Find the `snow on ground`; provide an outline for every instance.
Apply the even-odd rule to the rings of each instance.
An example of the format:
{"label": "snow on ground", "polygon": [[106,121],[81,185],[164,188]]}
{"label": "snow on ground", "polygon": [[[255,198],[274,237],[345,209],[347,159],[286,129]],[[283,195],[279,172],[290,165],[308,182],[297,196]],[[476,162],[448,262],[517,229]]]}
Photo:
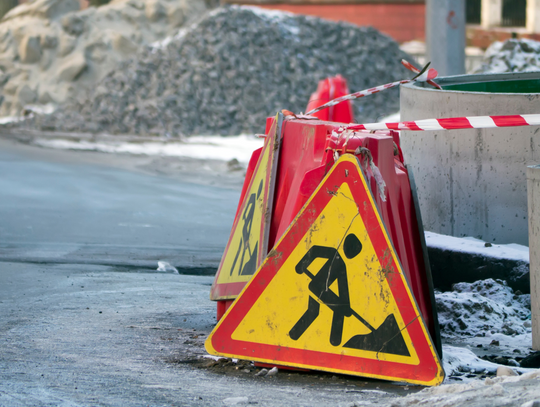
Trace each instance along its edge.
{"label": "snow on ground", "polygon": [[448,345],[443,345],[443,367],[447,376],[446,383],[451,381],[451,376],[456,377],[460,377],[460,380],[467,382],[472,380],[465,375],[470,373],[471,374],[482,373],[486,375],[491,374],[491,375],[495,374],[497,369],[500,365],[480,358],[467,347],[460,347]]}
{"label": "snow on ground", "polygon": [[473,73],[493,73],[516,72],[532,72],[540,70],[540,42],[529,39],[523,38],[521,39],[510,39],[503,42],[497,42],[492,43],[485,53],[482,65]]}
{"label": "snow on ground", "polygon": [[[502,364],[512,366],[515,371],[522,373],[529,370],[519,368],[519,361],[530,353],[532,341],[530,314],[530,294],[517,294],[501,280],[486,279],[472,283],[459,283],[454,285],[452,291],[435,293],[442,339],[446,344],[443,349],[443,364],[447,377],[446,382],[465,381],[496,374],[497,367]],[[479,358],[477,354],[493,360],[493,362]]]}
{"label": "snow on ground", "polygon": [[[459,283],[454,285],[452,291],[435,293],[442,339],[447,345],[444,349],[444,366],[448,379],[464,380],[467,376],[476,377],[480,374],[493,375],[500,364],[518,367],[520,360],[531,352],[532,338],[530,300],[530,294],[515,293],[503,280],[486,279],[470,283]],[[483,355],[497,363],[477,358],[476,354]],[[527,370],[518,368],[516,371],[522,372]]]}
{"label": "snow on ground", "polygon": [[141,155],[170,156],[229,161],[236,158],[240,163],[247,164],[254,150],[262,146],[264,139],[246,135],[228,137],[214,136],[197,136],[186,138],[181,141],[163,141],[138,143],[121,141],[77,141],[58,139],[36,139],[33,144],[48,148],[95,151],[110,153],[123,153]]}
{"label": "snow on ground", "polygon": [[[498,369],[502,364],[483,359],[475,354],[469,345],[456,346],[444,344],[443,347],[443,366],[446,376],[445,383],[467,382],[476,380],[490,376],[496,375]],[[524,368],[514,365],[507,365],[518,374],[524,374],[535,369]]]}
{"label": "snow on ground", "polygon": [[0,117],[0,125],[15,123],[22,121],[24,118],[17,116],[3,116],[5,117]]}
{"label": "snow on ground", "polygon": [[530,294],[515,294],[512,289],[502,280],[485,279],[471,283],[462,283],[454,284],[452,291],[448,292],[436,293],[437,304],[441,329],[443,336],[451,338],[458,337],[465,337],[486,338],[478,343],[484,343],[499,334],[513,338],[517,337],[518,341],[504,340],[510,345],[513,341],[517,347],[521,343],[524,335],[530,338],[531,330],[530,315]]}
{"label": "snow on ground", "polygon": [[396,400],[390,404],[396,407],[415,406],[419,405],[424,406],[488,406],[492,407],[503,406],[509,406],[532,407],[540,404],[540,370],[535,370],[519,376],[504,376],[492,378],[487,378],[483,381],[475,381],[459,384],[442,385],[438,387],[427,388],[421,391]]}
{"label": "snow on ground", "polygon": [[450,236],[442,235],[431,232],[425,232],[427,246],[436,248],[473,254],[477,254],[481,256],[504,259],[529,262],[529,248],[525,246],[516,244],[491,244],[488,248],[484,241],[471,237],[458,238]]}

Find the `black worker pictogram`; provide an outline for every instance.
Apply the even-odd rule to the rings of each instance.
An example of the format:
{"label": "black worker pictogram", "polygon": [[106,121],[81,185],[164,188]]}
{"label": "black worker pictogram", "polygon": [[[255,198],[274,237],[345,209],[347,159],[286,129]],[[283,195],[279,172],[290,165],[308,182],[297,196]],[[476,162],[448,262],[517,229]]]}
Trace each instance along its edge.
{"label": "black worker pictogram", "polygon": [[250,195],[243,212],[241,216],[243,221],[242,234],[230,272],[231,277],[236,268],[237,262],[241,253],[240,261],[238,264],[239,270],[238,275],[252,275],[256,271],[258,248],[258,240],[252,251],[250,244],[251,232],[256,205],[257,200],[259,199],[263,189],[263,180],[261,180],[257,191]]}
{"label": "black worker pictogram", "polygon": [[[297,273],[307,275],[311,280],[308,287],[311,293],[308,303],[308,308],[289,332],[291,339],[298,340],[318,317],[321,303],[327,306],[333,311],[333,315],[330,330],[330,344],[334,346],[341,345],[345,318],[354,317],[367,327],[371,332],[367,334],[355,335],[342,346],[350,348],[409,356],[410,355],[394,315],[390,314],[380,326],[376,329],[372,326],[360,315],[351,308],[349,288],[346,263],[340,254],[337,248],[315,245],[310,248],[294,269]],[[362,249],[362,245],[357,236],[351,232],[343,241],[343,252],[348,259],[352,259],[359,255]],[[308,268],[317,259],[327,259],[315,275]],[[337,293],[331,290],[330,286],[337,281]]]}

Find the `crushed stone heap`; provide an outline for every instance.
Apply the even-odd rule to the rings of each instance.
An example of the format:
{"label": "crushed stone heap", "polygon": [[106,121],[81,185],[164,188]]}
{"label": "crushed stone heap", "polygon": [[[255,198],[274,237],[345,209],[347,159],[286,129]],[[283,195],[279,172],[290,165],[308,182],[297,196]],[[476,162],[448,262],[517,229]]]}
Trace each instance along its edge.
{"label": "crushed stone heap", "polygon": [[[407,57],[393,40],[370,27],[360,27],[345,23],[337,23],[315,18],[240,6],[224,6],[213,11],[200,21],[157,46],[149,47],[111,73],[92,91],[77,103],[68,105],[51,115],[37,117],[26,124],[45,130],[96,132],[116,134],[167,134],[172,136],[198,134],[234,134],[260,132],[264,131],[265,119],[283,108],[297,112],[305,110],[310,94],[316,90],[318,81],[332,75],[341,74],[347,79],[351,92],[413,76],[400,65],[400,60]],[[374,121],[382,115],[399,111],[399,96],[396,90],[383,92],[355,102],[356,121]]]}
{"label": "crushed stone heap", "polygon": [[527,39],[510,39],[504,42],[494,42],[485,52],[482,64],[474,73],[494,73],[517,72],[527,72],[540,71],[540,42]]}
{"label": "crushed stone heap", "polygon": [[154,42],[176,33],[183,24],[190,24],[208,10],[204,0],[112,0],[108,5],[80,10],[79,0],[29,0],[8,12],[0,22],[0,116],[17,116],[29,105],[55,105],[68,102],[91,88],[122,61],[132,57],[142,45]]}

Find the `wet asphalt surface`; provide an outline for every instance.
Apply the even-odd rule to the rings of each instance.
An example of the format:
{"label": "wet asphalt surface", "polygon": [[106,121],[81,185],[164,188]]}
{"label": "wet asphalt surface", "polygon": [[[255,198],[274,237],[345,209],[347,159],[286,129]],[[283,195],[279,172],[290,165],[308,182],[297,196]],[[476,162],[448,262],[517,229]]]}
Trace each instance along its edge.
{"label": "wet asphalt surface", "polygon": [[206,274],[212,274],[218,264],[227,238],[239,195],[237,190],[190,183],[188,177],[184,180],[140,173],[84,162],[84,157],[95,153],[77,153],[74,160],[58,161],[71,153],[62,151],[56,152],[34,148],[4,143],[0,155],[0,259],[7,261],[21,261],[95,264],[155,268],[158,260],[164,260],[180,268],[209,268]]}
{"label": "wet asphalt surface", "polygon": [[[203,344],[215,323],[215,304],[208,300],[210,286],[230,230],[240,190],[242,174],[235,175],[237,181],[224,183],[226,188],[198,179],[185,171],[162,171],[159,165],[150,166],[147,158],[129,158],[76,152],[55,152],[0,140],[0,406],[104,406],[291,405],[320,405],[387,404],[391,397],[417,391],[421,388],[317,372],[303,373],[282,371],[272,379],[254,376],[258,369],[249,364],[215,363],[202,357],[206,354]],[[167,261],[179,269],[180,274],[157,272],[157,260]]]}

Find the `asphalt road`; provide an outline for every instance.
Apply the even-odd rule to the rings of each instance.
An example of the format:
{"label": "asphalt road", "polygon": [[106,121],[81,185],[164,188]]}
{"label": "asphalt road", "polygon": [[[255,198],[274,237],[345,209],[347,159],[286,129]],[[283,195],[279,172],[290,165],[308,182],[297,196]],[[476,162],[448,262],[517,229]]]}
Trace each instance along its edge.
{"label": "asphalt road", "polygon": [[[202,344],[215,323],[215,304],[207,299],[213,276],[203,274],[213,273],[226,243],[238,200],[242,174],[227,176],[218,174],[196,177],[192,167],[197,165],[204,172],[204,163],[187,160],[189,170],[172,171],[183,166],[168,162],[161,165],[156,159],[45,150],[0,139],[0,406],[163,406],[232,405],[249,404],[262,406],[303,405],[307,406],[388,404],[390,398],[419,390],[415,387],[320,373],[293,373],[282,371],[273,378],[255,377],[257,369],[248,364],[239,369],[233,364],[210,365]],[[156,272],[158,260],[168,261],[179,269],[181,274]],[[227,185],[224,189],[211,183]]]}
{"label": "asphalt road", "polygon": [[[101,164],[89,163],[85,158],[97,153],[52,151],[4,142],[0,151],[0,259],[8,261],[24,261],[98,264],[157,268],[157,260],[165,260],[181,268],[208,268],[210,274],[217,266],[228,235],[238,200],[238,190],[191,183],[188,176],[183,179],[158,176],[125,170]],[[68,159],[70,153],[74,154],[72,161]],[[109,156],[110,161],[116,160],[115,156]]]}

